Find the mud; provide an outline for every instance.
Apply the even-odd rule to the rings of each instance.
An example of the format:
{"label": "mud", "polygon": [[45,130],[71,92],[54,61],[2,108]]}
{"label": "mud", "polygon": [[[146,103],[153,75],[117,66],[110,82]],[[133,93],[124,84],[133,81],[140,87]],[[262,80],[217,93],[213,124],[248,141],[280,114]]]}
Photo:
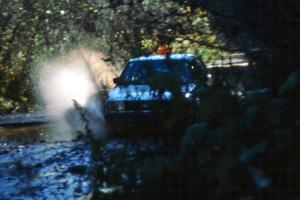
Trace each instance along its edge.
{"label": "mud", "polygon": [[60,142],[26,145],[2,141],[0,144],[0,195],[1,199],[71,199],[88,194],[91,191],[89,177],[87,174],[73,174],[68,170],[73,166],[89,166],[90,160],[89,152],[86,146],[83,142]]}
{"label": "mud", "polygon": [[[148,155],[157,152],[162,146],[162,141],[151,138],[141,139],[133,141],[125,138],[110,139],[96,149],[99,154],[99,159],[96,166],[91,154],[92,150],[87,139],[64,141],[55,141],[47,132],[49,125],[45,124],[44,125],[20,126],[16,128],[12,127],[0,128],[0,200],[11,199],[83,199],[91,196],[95,188],[102,196],[109,195],[116,192],[120,193],[124,193],[132,191],[140,185],[142,181],[140,177],[140,169],[143,162],[140,158],[144,155]],[[95,177],[93,173],[95,166],[102,176]]]}

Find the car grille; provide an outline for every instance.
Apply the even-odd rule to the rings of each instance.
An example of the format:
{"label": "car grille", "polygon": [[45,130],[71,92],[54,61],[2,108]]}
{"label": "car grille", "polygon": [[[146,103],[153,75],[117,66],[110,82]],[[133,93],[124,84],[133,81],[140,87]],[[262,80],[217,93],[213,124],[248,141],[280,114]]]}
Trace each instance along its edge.
{"label": "car grille", "polygon": [[127,101],[129,102],[125,102],[125,109],[128,111],[148,111],[146,110],[155,111],[160,111],[167,107],[167,102],[161,101]]}

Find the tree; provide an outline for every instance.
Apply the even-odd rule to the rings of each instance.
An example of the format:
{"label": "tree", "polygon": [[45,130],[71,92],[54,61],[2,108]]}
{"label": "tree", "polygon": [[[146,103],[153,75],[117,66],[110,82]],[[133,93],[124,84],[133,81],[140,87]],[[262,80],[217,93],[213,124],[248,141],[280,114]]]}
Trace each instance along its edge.
{"label": "tree", "polygon": [[[200,7],[210,13],[210,17],[216,30],[222,34],[228,43],[228,45],[232,45],[236,48],[248,54],[251,59],[261,65],[264,73],[263,77],[269,77],[266,85],[270,87],[275,88],[284,81],[288,74],[297,69],[300,63],[299,39],[300,25],[300,5],[299,1],[287,0],[267,0],[263,1],[259,0],[247,0],[243,1],[233,0],[212,1],[196,0],[179,0],[178,2],[188,5],[194,8]],[[254,54],[253,50],[260,50],[259,54]]]}

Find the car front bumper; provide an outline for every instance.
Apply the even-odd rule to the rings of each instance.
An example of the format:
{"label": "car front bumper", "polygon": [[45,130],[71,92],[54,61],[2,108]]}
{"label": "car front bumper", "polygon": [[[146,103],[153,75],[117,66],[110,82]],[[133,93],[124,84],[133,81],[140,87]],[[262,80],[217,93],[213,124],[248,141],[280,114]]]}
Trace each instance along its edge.
{"label": "car front bumper", "polygon": [[125,111],[119,112],[121,111],[115,112],[109,112],[105,114],[105,117],[111,130],[120,132],[120,131],[141,129],[144,131],[156,129],[160,129],[164,128],[164,122],[167,116],[166,116],[164,112],[141,111]]}

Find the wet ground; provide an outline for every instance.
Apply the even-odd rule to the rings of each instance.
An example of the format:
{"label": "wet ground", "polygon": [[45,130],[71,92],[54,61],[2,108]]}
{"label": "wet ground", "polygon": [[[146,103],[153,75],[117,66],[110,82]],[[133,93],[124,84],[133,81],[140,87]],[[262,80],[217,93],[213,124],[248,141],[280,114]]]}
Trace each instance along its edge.
{"label": "wet ground", "polygon": [[86,148],[84,142],[60,142],[25,145],[15,143],[11,143],[2,141],[0,144],[0,199],[75,199],[75,198],[89,193],[91,188],[88,174],[74,174],[69,171],[72,166],[80,166],[87,167],[89,164],[89,152]]}
{"label": "wet ground", "polygon": [[[148,154],[159,150],[162,145],[160,141],[149,138],[136,141],[125,139],[110,139],[100,148],[95,151],[99,151],[100,159],[96,165],[92,159],[89,141],[86,139],[63,141],[56,141],[47,130],[51,129],[51,125],[47,124],[31,125],[25,125],[11,126],[0,127],[0,200],[11,199],[87,199],[91,196],[94,186],[97,185],[97,190],[104,195],[117,191],[124,192],[124,186],[138,187],[141,181],[139,171],[141,163],[137,162],[137,155]],[[95,167],[101,172],[102,178],[95,183],[93,172]],[[129,175],[134,169],[134,174]]]}

